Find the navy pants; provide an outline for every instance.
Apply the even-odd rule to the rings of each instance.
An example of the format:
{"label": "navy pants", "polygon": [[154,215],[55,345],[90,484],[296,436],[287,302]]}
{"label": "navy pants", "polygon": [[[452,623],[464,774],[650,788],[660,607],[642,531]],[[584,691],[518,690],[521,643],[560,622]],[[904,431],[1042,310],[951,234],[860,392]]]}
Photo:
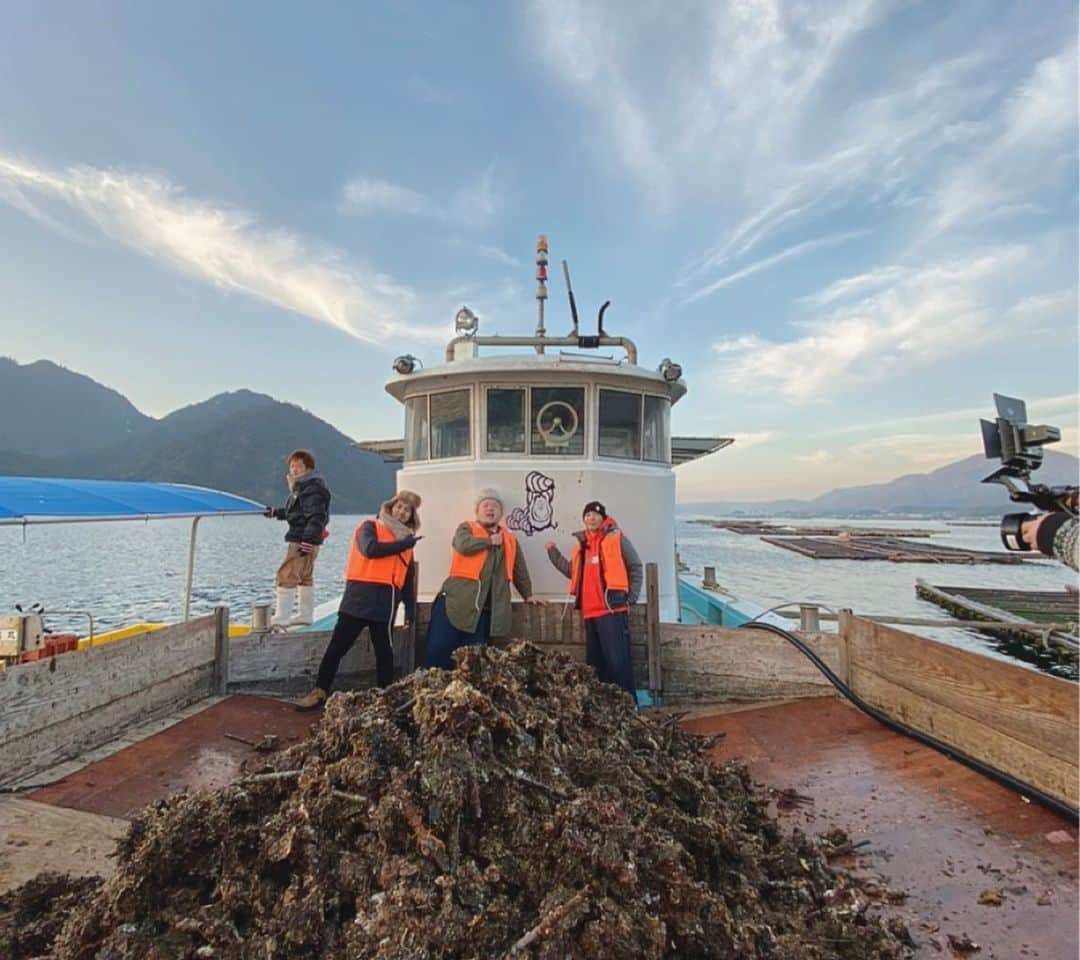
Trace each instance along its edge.
{"label": "navy pants", "polygon": [[636,701],[636,691],[632,668],[628,612],[620,612],[584,620],[586,639],[586,662],[594,668],[600,681],[618,685]]}
{"label": "navy pants", "polygon": [[385,688],[393,682],[393,654],[387,623],[363,619],[339,612],[331,639],[320,663],[316,686],[329,693],[341,660],[359,637],[364,628],[368,628],[375,654],[377,683],[380,688]]}
{"label": "navy pants", "polygon": [[427,647],[424,667],[451,668],[451,654],[461,646],[486,644],[489,640],[490,618],[490,609],[482,610],[476,629],[471,633],[459,630],[452,625],[446,612],[445,594],[440,594],[434,602],[427,637]]}

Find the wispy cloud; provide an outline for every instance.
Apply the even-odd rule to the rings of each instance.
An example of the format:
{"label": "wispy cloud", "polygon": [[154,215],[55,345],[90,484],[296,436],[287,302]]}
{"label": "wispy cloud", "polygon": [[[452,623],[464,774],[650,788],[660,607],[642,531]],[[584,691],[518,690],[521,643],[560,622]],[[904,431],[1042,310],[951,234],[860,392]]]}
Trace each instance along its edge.
{"label": "wispy cloud", "polygon": [[683,303],[695,302],[739,281],[760,272],[818,250],[837,246],[867,234],[867,229],[846,231],[801,242],[722,277],[695,291],[683,299]]}
{"label": "wispy cloud", "polygon": [[990,128],[992,133],[970,154],[948,166],[929,199],[935,215],[931,226],[937,231],[994,218],[1040,210],[1027,201],[1033,189],[1068,169],[1075,175],[1077,126],[1077,46],[1074,38],[1055,55],[1042,59],[999,109]]}
{"label": "wispy cloud", "polygon": [[503,209],[505,202],[504,177],[495,163],[491,163],[475,177],[453,190],[447,199],[441,200],[414,188],[382,179],[360,176],[348,180],[342,188],[340,209],[343,213],[359,216],[387,213],[423,217],[447,222],[455,226],[482,227],[492,222]]}
{"label": "wispy cloud", "polygon": [[253,215],[193,198],[163,177],[83,166],[56,171],[0,154],[0,198],[52,229],[66,232],[70,223],[88,226],[130,249],[223,290],[234,291],[327,324],[360,339],[379,344],[391,335],[439,339],[443,332],[414,322],[418,298],[413,291],[377,271],[349,263],[336,251],[315,249],[292,232],[262,228]]}
{"label": "wispy cloud", "polygon": [[419,215],[427,212],[430,204],[427,198],[418,191],[377,178],[356,177],[350,180],[344,186],[342,199],[345,209],[350,213],[361,215],[385,211],[389,212]]}
{"label": "wispy cloud", "polygon": [[810,465],[814,465],[826,463],[833,459],[833,455],[823,448],[819,448],[811,453],[800,455],[795,455],[791,458],[798,462]]}
{"label": "wispy cloud", "polygon": [[[798,402],[823,397],[860,382],[879,382],[913,366],[925,366],[938,360],[984,347],[998,335],[990,323],[992,315],[988,289],[1004,275],[1015,273],[1027,260],[1027,249],[1021,246],[992,248],[967,257],[916,268],[897,268],[891,272],[896,282],[858,301],[838,308],[826,316],[800,324],[801,335],[781,343],[750,337],[721,340],[715,347],[721,354],[720,377],[733,388],[750,392],[774,393]],[[742,349],[732,349],[732,345],[742,343]]]}

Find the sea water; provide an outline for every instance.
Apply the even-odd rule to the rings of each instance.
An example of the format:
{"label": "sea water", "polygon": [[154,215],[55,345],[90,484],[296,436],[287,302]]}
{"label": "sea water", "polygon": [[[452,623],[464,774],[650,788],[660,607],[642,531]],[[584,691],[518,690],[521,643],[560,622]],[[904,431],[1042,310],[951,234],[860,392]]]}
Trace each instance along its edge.
{"label": "sea water", "polygon": [[[137,622],[174,621],[181,617],[191,520],[163,520],[0,527],[0,610],[9,611],[17,604],[42,603],[47,610],[91,611],[96,633]],[[680,513],[676,531],[680,557],[691,569],[683,575],[699,584],[705,565],[715,566],[722,589],[767,608],[788,603],[813,602],[835,610],[847,608],[866,615],[943,618],[948,614],[914,594],[917,577],[934,584],[1056,591],[1077,583],[1076,574],[1048,558],[1017,564],[956,564],[812,559],[770,544],[753,535],[742,535],[693,522],[703,515]],[[207,517],[199,521],[191,613],[208,613],[217,605],[229,606],[236,621],[249,622],[251,605],[273,600],[273,576],[284,555],[283,523],[257,517]],[[823,519],[790,521],[804,526],[836,524],[933,530],[935,544],[1003,552],[996,526],[953,526],[938,520],[917,519],[857,521]],[[349,536],[362,517],[335,516],[316,567],[316,604],[332,601],[340,595]],[[971,630],[900,627],[998,657],[1017,653]],[[55,631],[85,633],[86,617],[56,614],[45,621]],[[627,535],[633,540],[633,518],[621,518]]]}

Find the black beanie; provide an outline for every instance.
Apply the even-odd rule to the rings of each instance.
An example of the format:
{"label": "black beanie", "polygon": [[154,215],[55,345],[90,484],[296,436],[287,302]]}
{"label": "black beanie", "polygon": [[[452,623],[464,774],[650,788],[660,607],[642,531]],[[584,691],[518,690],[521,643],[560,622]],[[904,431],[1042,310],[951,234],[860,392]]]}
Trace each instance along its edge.
{"label": "black beanie", "polygon": [[597,513],[606,519],[607,515],[606,509],[602,503],[598,501],[589,501],[583,509],[583,515],[590,512],[595,512]]}

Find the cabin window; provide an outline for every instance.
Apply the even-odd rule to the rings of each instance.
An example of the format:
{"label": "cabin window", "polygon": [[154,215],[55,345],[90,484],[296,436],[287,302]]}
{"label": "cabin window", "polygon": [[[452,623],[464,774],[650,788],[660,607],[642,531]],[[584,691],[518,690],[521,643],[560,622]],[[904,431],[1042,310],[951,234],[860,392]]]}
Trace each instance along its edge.
{"label": "cabin window", "polygon": [[670,402],[667,398],[645,395],[644,400],[643,437],[643,459],[647,461],[667,463],[669,459],[670,438],[669,434]]}
{"label": "cabin window", "polygon": [[584,388],[572,387],[532,387],[530,403],[530,453],[535,456],[580,456],[584,454],[585,415]]}
{"label": "cabin window", "polygon": [[405,405],[405,461],[427,460],[429,456],[429,422],[428,395],[407,398]]}
{"label": "cabin window", "polygon": [[598,450],[599,456],[635,460],[641,460],[641,434],[642,394],[601,389],[599,400],[599,419]]}
{"label": "cabin window", "polygon": [[471,455],[470,403],[470,390],[464,389],[430,394],[430,454],[432,459],[467,457]]}
{"label": "cabin window", "polygon": [[486,396],[486,448],[488,453],[526,453],[526,393],[525,389],[501,388],[488,388]]}

